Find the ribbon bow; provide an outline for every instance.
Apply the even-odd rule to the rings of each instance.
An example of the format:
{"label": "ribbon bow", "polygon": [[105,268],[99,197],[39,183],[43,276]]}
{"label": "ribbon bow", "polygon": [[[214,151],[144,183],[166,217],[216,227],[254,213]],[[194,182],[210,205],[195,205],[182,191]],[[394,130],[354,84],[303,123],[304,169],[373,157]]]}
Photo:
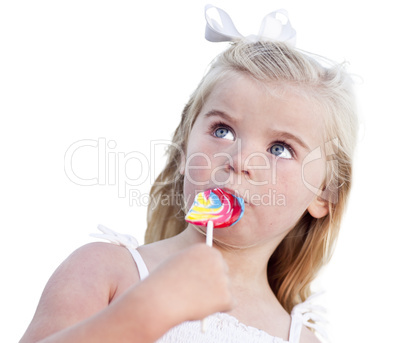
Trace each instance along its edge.
{"label": "ribbon bow", "polygon": [[[296,32],[291,25],[286,10],[280,9],[265,16],[262,21],[258,35],[251,35],[246,37],[252,42],[268,40],[286,42],[292,46],[295,46],[296,40]],[[207,24],[206,23],[205,38],[209,41],[214,42],[235,41],[245,37],[239,33],[229,15],[223,10],[211,5],[205,5],[205,16]],[[219,16],[215,19],[211,16],[214,12]],[[285,23],[280,19],[281,17],[285,19]]]}

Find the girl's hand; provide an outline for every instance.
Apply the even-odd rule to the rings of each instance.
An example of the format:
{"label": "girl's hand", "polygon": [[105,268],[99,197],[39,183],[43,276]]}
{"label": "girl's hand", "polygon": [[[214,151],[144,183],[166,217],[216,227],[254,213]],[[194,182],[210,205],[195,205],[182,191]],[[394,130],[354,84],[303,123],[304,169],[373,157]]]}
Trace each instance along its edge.
{"label": "girl's hand", "polygon": [[166,312],[172,316],[177,318],[177,323],[188,320],[199,320],[213,313],[227,311],[232,308],[233,302],[228,275],[228,268],[220,252],[203,244],[197,244],[175,255],[162,264],[143,282],[143,286],[152,289],[162,295],[161,301]]}

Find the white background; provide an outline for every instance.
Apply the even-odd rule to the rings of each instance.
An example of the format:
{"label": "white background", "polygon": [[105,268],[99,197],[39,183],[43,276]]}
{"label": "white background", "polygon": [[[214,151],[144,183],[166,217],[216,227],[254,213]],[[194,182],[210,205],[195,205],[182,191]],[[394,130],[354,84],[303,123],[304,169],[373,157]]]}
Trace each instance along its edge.
{"label": "white background", "polygon": [[[130,204],[129,196],[123,197],[112,177],[113,163],[119,159],[132,179],[139,177],[138,169],[148,173],[150,167],[140,163],[140,156],[151,159],[151,140],[169,140],[179,120],[181,110],[214,56],[226,47],[226,43],[209,43],[204,40],[204,1],[39,1],[2,1],[0,5],[0,224],[1,228],[0,251],[1,281],[0,342],[17,342],[31,319],[44,286],[54,269],[77,247],[93,240],[88,236],[101,223],[118,231],[130,233],[142,242],[146,223],[146,195],[151,184],[151,176],[136,188],[139,204]],[[391,0],[384,0],[378,7],[363,1],[274,1],[214,1],[215,6],[224,8],[232,17],[239,31],[246,35],[257,32],[262,16],[276,9],[286,8],[298,33],[298,47],[340,61],[349,60],[351,72],[359,76],[357,90],[361,122],[353,192],[335,255],[314,287],[327,290],[322,300],[328,310],[329,328],[333,342],[381,342],[402,340],[397,334],[400,323],[401,289],[401,208],[400,116],[401,80],[400,18]],[[66,176],[64,162],[66,152],[73,143],[83,140],[96,142],[101,138],[110,145],[100,153],[109,157],[105,185],[81,186],[74,183]],[[75,173],[87,179],[98,177],[97,149],[88,147],[77,151],[72,163]],[[163,164],[160,145],[150,166],[157,172]],[[125,164],[124,155],[138,157]]]}

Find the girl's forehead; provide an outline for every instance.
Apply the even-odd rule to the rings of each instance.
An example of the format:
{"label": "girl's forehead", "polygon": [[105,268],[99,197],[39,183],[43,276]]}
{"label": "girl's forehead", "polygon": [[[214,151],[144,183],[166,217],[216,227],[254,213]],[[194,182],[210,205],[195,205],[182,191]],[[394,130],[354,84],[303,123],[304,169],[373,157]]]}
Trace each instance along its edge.
{"label": "girl's forehead", "polygon": [[289,114],[293,114],[297,116],[301,108],[308,107],[310,115],[322,116],[323,114],[319,109],[317,102],[306,87],[299,86],[284,82],[273,82],[267,81],[265,82],[254,79],[246,75],[238,74],[234,74],[217,82],[210,93],[208,97],[204,98],[204,102],[202,107],[201,112],[207,108],[215,106],[223,106],[234,111],[250,115],[253,111],[266,112],[274,111],[275,109],[288,110]]}
{"label": "girl's forehead", "polygon": [[254,101],[275,100],[290,101],[290,99],[295,99],[296,97],[306,102],[314,103],[315,99],[311,95],[313,91],[310,87],[294,82],[295,83],[283,80],[259,80],[253,77],[249,74],[245,72],[232,72],[226,74],[214,84],[208,96],[204,97],[204,105],[210,97],[219,96],[217,97],[227,96],[235,99],[236,95],[253,96]]}
{"label": "girl's forehead", "polygon": [[202,116],[210,116],[221,113],[221,118],[225,119],[229,118],[232,122],[237,122],[245,126],[247,122],[260,126],[258,131],[269,130],[283,131],[292,130],[296,132],[300,135],[309,135],[311,131],[318,133],[323,133],[324,127],[323,111],[320,111],[313,97],[308,95],[306,91],[297,86],[284,83],[272,82],[261,82],[245,75],[237,74],[219,81],[212,90],[203,105],[200,114]]}

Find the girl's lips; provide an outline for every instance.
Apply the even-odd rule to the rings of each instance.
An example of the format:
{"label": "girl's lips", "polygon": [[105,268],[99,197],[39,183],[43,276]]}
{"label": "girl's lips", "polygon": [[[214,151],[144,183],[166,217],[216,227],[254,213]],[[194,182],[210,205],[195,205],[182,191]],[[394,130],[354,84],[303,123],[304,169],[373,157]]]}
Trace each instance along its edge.
{"label": "girl's lips", "polygon": [[228,193],[237,197],[239,197],[243,199],[245,204],[249,205],[249,203],[246,198],[242,196],[240,192],[238,190],[234,190],[229,188],[224,187],[226,188],[220,188],[224,191]]}

